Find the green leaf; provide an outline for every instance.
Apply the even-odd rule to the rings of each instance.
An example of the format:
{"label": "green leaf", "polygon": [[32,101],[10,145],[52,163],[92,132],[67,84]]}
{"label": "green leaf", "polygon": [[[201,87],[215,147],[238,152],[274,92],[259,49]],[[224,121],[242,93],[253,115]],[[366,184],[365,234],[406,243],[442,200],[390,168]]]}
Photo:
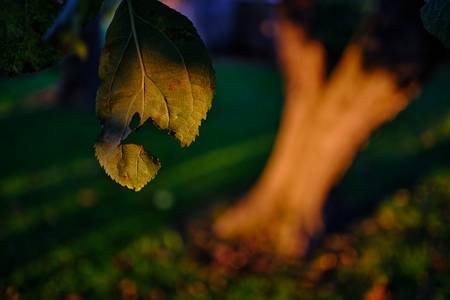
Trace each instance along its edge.
{"label": "green leaf", "polygon": [[[99,74],[102,81],[97,97],[97,114],[102,126],[102,131],[96,145],[96,154],[99,161],[111,178],[124,186],[138,191],[155,176],[159,168],[159,161],[148,156],[141,146],[133,145],[121,145],[126,138],[149,119],[153,121],[154,125],[173,134],[182,146],[188,146],[193,142],[198,134],[200,125],[211,106],[214,90],[214,75],[211,62],[206,49],[192,24],[187,18],[156,0],[129,0],[121,3],[107,32],[106,43],[101,56]],[[135,129],[130,125],[137,116],[139,120]]]}
{"label": "green leaf", "polygon": [[431,33],[441,40],[447,48],[450,48],[450,0],[427,0],[421,11],[422,18],[425,28]]}

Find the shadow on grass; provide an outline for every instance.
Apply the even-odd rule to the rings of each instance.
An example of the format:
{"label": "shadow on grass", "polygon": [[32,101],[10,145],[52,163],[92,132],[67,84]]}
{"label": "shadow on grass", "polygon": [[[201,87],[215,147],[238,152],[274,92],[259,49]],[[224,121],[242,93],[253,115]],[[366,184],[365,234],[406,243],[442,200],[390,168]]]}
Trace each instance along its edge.
{"label": "shadow on grass", "polygon": [[[180,149],[175,141],[149,124],[132,136],[162,160],[162,168],[157,178],[139,194],[120,188],[108,178],[95,161],[92,148],[96,135],[97,124],[93,112],[73,111],[57,108],[36,111],[22,109],[19,103],[24,94],[5,93],[12,108],[0,118],[0,126],[5,129],[3,141],[8,143],[0,149],[0,271],[0,289],[10,287],[27,299],[61,299],[73,294],[88,299],[128,299],[127,295],[139,295],[143,298],[165,299],[296,299],[301,292],[305,299],[348,299],[336,292],[329,297],[316,297],[322,290],[298,288],[297,277],[288,272],[279,274],[272,281],[257,274],[242,274],[230,279],[201,266],[191,259],[176,228],[182,223],[183,217],[223,199],[231,198],[253,182],[267,159],[278,123],[282,99],[279,75],[266,67],[228,61],[217,64],[218,91],[213,108],[195,144],[188,149]],[[378,132],[359,156],[350,171],[333,193],[329,207],[333,214],[330,219],[335,230],[347,231],[348,218],[366,217],[380,200],[401,188],[412,188],[435,168],[449,167],[450,133],[450,95],[446,88],[450,75],[442,72],[429,86],[422,97],[396,120]],[[20,88],[22,78],[10,83],[9,92]],[[32,90],[42,87],[27,83]]]}

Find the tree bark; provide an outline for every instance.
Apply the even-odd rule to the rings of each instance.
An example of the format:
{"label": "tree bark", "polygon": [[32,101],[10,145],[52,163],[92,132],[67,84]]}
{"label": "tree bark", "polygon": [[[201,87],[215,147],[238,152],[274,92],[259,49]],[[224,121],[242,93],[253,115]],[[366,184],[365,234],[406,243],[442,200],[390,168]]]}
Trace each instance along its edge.
{"label": "tree bark", "polygon": [[280,65],[285,78],[285,105],[279,130],[272,154],[261,176],[249,193],[219,217],[214,224],[214,230],[223,239],[237,239],[253,250],[274,252],[280,256],[290,257],[304,254],[307,249],[310,238],[320,232],[323,227],[322,209],[329,191],[348,168],[360,148],[368,139],[373,131],[396,116],[419,91],[419,78],[423,70],[414,74],[410,74],[416,69],[410,69],[406,77],[404,73],[405,68],[392,69],[382,64],[374,64],[368,67],[366,61],[368,39],[359,39],[351,43],[344,52],[341,59],[329,77],[325,79],[326,61],[326,51],[321,43],[310,38],[305,29],[287,18],[281,18],[278,25],[278,48]]}

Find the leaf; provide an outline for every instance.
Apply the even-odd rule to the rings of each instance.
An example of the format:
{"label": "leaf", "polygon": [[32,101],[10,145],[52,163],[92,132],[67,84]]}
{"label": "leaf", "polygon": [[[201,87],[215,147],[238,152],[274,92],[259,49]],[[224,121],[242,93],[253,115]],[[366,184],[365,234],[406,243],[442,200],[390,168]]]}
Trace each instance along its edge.
{"label": "leaf", "polygon": [[[171,132],[182,146],[188,146],[193,142],[198,134],[200,125],[211,106],[214,90],[214,75],[210,59],[204,45],[191,22],[187,18],[156,0],[129,0],[121,3],[107,32],[106,41],[100,60],[99,74],[102,82],[97,95],[97,114],[102,126],[102,131],[96,144],[96,154],[99,161],[111,178],[124,186],[138,191],[155,176],[159,168],[159,161],[148,156],[141,146],[133,145],[121,145],[126,138],[149,119],[159,128]],[[139,121],[135,129],[130,125],[137,116]]]}
{"label": "leaf", "polygon": [[[102,166],[110,177],[114,179],[119,183],[131,189],[138,191],[142,189],[147,184],[149,180],[153,179],[160,167],[159,161],[151,157],[150,159],[142,146],[132,144],[120,145],[114,148],[111,148],[102,144],[97,144],[96,150],[96,154]],[[112,151],[109,154],[108,151]]]}
{"label": "leaf", "polygon": [[446,47],[450,49],[450,0],[427,0],[421,11],[421,14],[424,25],[427,30],[441,40]]}

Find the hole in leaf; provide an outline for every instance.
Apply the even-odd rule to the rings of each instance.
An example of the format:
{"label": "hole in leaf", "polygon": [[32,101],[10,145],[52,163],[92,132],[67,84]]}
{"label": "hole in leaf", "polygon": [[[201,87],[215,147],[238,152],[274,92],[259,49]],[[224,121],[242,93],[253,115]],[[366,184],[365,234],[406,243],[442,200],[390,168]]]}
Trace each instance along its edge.
{"label": "hole in leaf", "polygon": [[136,130],[140,124],[140,117],[139,113],[135,113],[133,116],[133,117],[130,123],[130,127],[132,130]]}

